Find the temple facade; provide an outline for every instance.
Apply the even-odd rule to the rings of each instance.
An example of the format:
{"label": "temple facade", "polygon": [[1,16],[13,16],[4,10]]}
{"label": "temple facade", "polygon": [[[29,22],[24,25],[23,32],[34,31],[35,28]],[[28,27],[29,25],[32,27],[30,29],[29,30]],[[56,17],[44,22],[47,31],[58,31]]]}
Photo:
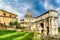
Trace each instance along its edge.
{"label": "temple facade", "polygon": [[51,9],[51,10],[48,11],[36,17],[33,17],[29,11],[29,9],[25,15],[23,21],[24,19],[24,26],[23,26],[25,30],[32,31],[36,31],[44,35],[58,35],[58,22],[57,24],[58,20],[58,15],[57,11]]}

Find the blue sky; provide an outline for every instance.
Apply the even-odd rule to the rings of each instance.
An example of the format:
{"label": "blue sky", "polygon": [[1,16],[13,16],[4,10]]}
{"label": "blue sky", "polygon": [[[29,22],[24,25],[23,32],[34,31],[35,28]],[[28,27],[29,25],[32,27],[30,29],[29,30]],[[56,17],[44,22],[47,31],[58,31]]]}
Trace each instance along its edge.
{"label": "blue sky", "polygon": [[60,26],[60,0],[0,0],[0,9],[6,10],[7,11],[18,15],[18,19],[21,20],[19,19],[23,19],[23,18],[26,13],[27,9],[30,9],[30,11],[33,16],[37,16],[45,12],[50,9],[54,9],[58,11],[58,23]]}

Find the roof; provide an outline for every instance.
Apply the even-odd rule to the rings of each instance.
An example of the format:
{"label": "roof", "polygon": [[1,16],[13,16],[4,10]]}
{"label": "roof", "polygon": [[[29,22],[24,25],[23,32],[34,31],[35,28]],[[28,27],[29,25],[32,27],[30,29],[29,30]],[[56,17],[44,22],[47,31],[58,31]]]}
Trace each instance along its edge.
{"label": "roof", "polygon": [[55,10],[51,9],[46,12],[36,17],[37,18],[43,15],[48,13],[49,11],[53,11],[58,12]]}
{"label": "roof", "polygon": [[6,12],[10,14],[12,14],[16,16],[19,16],[10,12],[8,12],[4,10],[0,9],[0,11]]}
{"label": "roof", "polygon": [[32,16],[28,8],[26,15],[25,13],[25,16]]}

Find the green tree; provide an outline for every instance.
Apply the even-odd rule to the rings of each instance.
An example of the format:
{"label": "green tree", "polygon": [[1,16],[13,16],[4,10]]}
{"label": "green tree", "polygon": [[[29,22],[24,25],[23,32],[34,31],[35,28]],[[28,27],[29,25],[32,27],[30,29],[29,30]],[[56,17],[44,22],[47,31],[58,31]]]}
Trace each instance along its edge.
{"label": "green tree", "polygon": [[20,23],[16,21],[15,20],[15,24],[16,28],[19,28],[20,27]]}
{"label": "green tree", "polygon": [[10,27],[13,27],[15,23],[11,21],[9,24]]}
{"label": "green tree", "polygon": [[15,27],[18,28],[20,27],[20,23],[16,21],[12,22],[12,20],[9,24],[10,28],[11,27],[17,26]]}

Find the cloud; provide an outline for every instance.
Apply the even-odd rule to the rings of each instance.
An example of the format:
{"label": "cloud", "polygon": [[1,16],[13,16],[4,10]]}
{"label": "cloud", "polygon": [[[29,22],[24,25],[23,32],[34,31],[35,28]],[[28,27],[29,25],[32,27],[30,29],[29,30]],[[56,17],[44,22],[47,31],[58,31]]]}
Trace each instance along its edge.
{"label": "cloud", "polygon": [[1,3],[3,0],[0,0]]}
{"label": "cloud", "polygon": [[55,9],[58,10],[56,11],[60,12],[60,7],[59,7]]}
{"label": "cloud", "polygon": [[39,16],[41,12],[40,12],[33,8],[33,9],[30,10],[32,14],[33,17]]}
{"label": "cloud", "polygon": [[18,15],[18,20],[22,19],[24,15],[25,14],[21,13],[12,7],[7,5],[4,6],[6,11],[12,12],[14,14]]}
{"label": "cloud", "polygon": [[55,8],[52,4],[51,5],[49,0],[44,0],[46,1],[41,1],[38,3],[42,5],[40,6],[43,6],[45,10],[54,9]]}
{"label": "cloud", "polygon": [[[39,12],[41,10],[37,11],[36,9],[33,8],[38,4],[38,1],[37,0],[34,0],[32,1],[32,0],[9,0],[8,2],[7,0],[0,0],[0,9],[2,9],[12,13],[11,12],[17,15],[18,15],[18,20],[23,19],[24,18],[24,16],[28,8],[31,9],[32,15],[37,16],[40,15],[40,12]],[[42,0],[40,1],[40,5],[45,8],[46,10],[49,10],[49,9],[54,9],[58,11],[58,13],[60,13],[59,11],[60,11],[60,6],[59,7],[56,7],[54,5],[50,4],[49,0],[44,0],[44,2]],[[60,4],[60,0],[55,0],[56,3],[59,5]],[[59,16],[58,21],[60,20],[60,16]],[[59,23],[60,24],[60,22]],[[43,10],[42,10],[43,11]],[[59,14],[60,15],[60,14]]]}
{"label": "cloud", "polygon": [[60,4],[60,0],[56,0],[55,2],[59,4]]}
{"label": "cloud", "polygon": [[[14,2],[9,2],[13,0],[7,1],[5,2],[6,1],[0,0],[0,9],[7,10],[5,11],[11,12],[17,15],[18,15],[18,20],[23,19],[23,17],[27,9],[29,8],[29,9],[33,7],[27,4],[29,3],[23,3],[21,2],[20,4],[18,0],[17,1],[15,0],[12,1]],[[11,4],[12,4],[12,5],[11,6]],[[14,4],[14,5],[13,6],[13,4]]]}
{"label": "cloud", "polygon": [[11,5],[6,5],[3,1],[0,5],[0,9],[2,9],[6,11],[11,12],[14,14],[18,15],[18,19],[22,19],[21,18],[24,14],[21,13],[14,9]]}
{"label": "cloud", "polygon": [[48,0],[46,0],[44,4],[43,5],[46,10],[53,9],[54,9],[54,6],[50,4]]}

